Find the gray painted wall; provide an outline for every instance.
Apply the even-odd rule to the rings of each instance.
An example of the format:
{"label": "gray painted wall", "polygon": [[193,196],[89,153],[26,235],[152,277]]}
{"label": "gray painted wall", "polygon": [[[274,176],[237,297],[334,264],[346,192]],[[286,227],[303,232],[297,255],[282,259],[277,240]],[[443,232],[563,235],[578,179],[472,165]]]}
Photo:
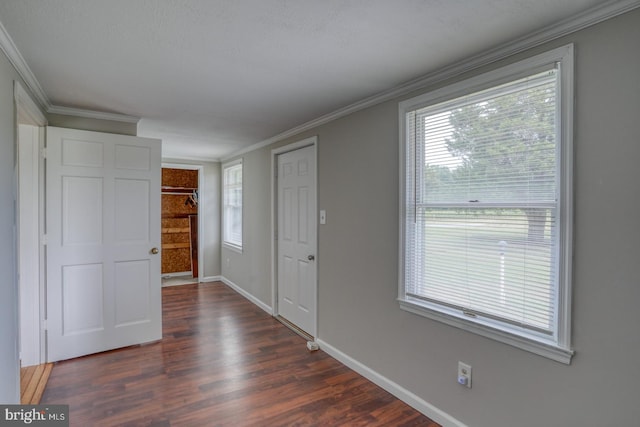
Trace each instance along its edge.
{"label": "gray painted wall", "polygon": [[[638,426],[640,411],[637,383],[640,379],[640,309],[640,283],[637,272],[640,249],[638,184],[640,180],[640,59],[637,44],[640,39],[640,9],[553,42],[450,81],[449,83],[567,43],[576,43],[575,170],[575,232],[573,300],[573,346],[577,353],[569,366],[400,310],[396,301],[398,266],[398,102],[416,93],[363,110],[271,146],[244,154],[244,250],[242,255],[222,248],[222,275],[267,304],[271,304],[270,227],[270,149],[318,134],[319,209],[327,209],[327,224],[319,227],[318,279],[319,283],[319,338],[470,426]],[[473,366],[473,390],[456,385],[456,366],[459,359]]]}
{"label": "gray painted wall", "polygon": [[204,182],[200,184],[199,188],[200,208],[200,213],[203,217],[203,230],[200,231],[200,236],[203,240],[204,250],[203,260],[204,268],[204,277],[199,279],[221,275],[220,261],[221,257],[220,252],[220,218],[221,213],[220,206],[220,163],[214,162],[201,162],[189,160],[171,159],[162,158],[163,163],[194,165],[203,166]]}
{"label": "gray painted wall", "polygon": [[221,262],[222,275],[236,284],[266,304],[271,306],[271,284],[270,253],[271,247],[270,232],[271,228],[270,183],[270,148],[250,152],[242,156],[243,160],[243,252],[239,253],[222,245],[221,250],[222,257]]}

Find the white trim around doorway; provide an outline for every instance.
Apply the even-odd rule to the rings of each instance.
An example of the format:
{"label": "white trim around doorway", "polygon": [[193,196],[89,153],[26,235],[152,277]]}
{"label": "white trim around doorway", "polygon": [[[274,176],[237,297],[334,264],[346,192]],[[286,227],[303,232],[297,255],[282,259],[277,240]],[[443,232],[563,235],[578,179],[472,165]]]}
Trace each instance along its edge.
{"label": "white trim around doorway", "polygon": [[[16,271],[25,270],[15,277],[23,277],[18,282],[18,291],[24,300],[19,303],[19,315],[20,357],[23,366],[42,364],[46,359],[46,333],[45,321],[46,305],[45,301],[46,285],[44,262],[45,215],[44,206],[44,170],[45,164],[44,153],[45,143],[43,130],[47,123],[47,118],[19,81],[14,80],[15,125],[15,142],[17,157],[21,154],[28,156],[17,161],[28,168],[16,173],[15,192],[18,198],[16,202],[16,230],[27,217],[32,219],[29,223],[21,225],[26,229],[37,231],[30,239],[17,232],[17,250]],[[30,215],[23,215],[20,211],[20,198],[27,196],[30,200]],[[19,131],[20,125],[26,125],[28,132]],[[21,260],[27,254],[36,259]]]}

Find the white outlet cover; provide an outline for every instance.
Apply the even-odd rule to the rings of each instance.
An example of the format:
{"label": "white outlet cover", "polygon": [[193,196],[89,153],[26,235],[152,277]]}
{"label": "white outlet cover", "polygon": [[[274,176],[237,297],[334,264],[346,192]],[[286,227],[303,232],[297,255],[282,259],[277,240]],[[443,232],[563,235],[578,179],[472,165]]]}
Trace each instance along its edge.
{"label": "white outlet cover", "polygon": [[[468,388],[471,388],[472,384],[472,367],[469,365],[459,361],[458,364],[457,382],[462,385],[464,385]],[[466,381],[461,381],[461,378],[466,378]]]}

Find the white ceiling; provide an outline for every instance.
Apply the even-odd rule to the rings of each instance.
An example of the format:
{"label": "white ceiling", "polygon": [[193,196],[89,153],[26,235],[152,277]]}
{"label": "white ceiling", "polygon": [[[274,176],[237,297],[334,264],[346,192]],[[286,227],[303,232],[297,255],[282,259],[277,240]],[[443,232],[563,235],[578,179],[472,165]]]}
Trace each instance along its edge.
{"label": "white ceiling", "polygon": [[0,20],[46,95],[46,104],[142,117],[138,125],[139,135],[162,138],[164,157],[218,159],[341,108],[513,40],[610,2],[589,0],[59,0],[0,0]]}

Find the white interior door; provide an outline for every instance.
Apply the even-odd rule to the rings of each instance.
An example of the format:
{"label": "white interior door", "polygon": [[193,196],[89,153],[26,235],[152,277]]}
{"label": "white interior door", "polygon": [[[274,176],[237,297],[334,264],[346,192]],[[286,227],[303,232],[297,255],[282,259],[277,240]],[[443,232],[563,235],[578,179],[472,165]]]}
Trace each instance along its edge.
{"label": "white interior door", "polygon": [[310,146],[278,155],[277,193],[278,231],[278,314],[312,336],[316,335],[317,285],[316,250],[317,246],[316,195],[316,170],[315,147]]}
{"label": "white interior door", "polygon": [[56,361],[140,343],[161,339],[161,299],[160,254],[154,248],[160,248],[160,214],[161,141],[128,136],[47,127],[46,189],[47,249],[47,361]]}

